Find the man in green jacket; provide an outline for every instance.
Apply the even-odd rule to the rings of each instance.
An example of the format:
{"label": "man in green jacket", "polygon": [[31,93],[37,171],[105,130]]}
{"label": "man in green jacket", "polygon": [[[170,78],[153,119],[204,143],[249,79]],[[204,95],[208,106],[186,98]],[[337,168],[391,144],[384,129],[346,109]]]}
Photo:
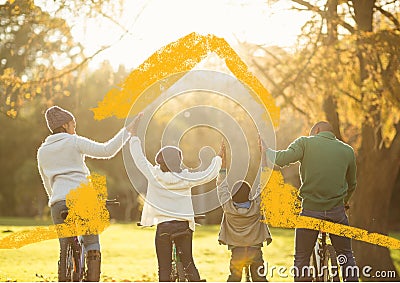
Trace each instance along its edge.
{"label": "man in green jacket", "polygon": [[[356,166],[355,155],[352,147],[336,138],[331,125],[327,122],[322,121],[315,124],[311,129],[308,137],[303,136],[292,142],[286,150],[277,151],[267,148],[266,153],[268,158],[278,166],[283,167],[299,161],[300,165],[301,186],[299,190],[299,194],[302,200],[302,210],[300,215],[312,217],[346,225],[350,224],[344,208],[356,187]],[[298,228],[295,234],[295,255],[294,264],[296,272],[295,281],[311,281],[309,271],[310,257],[319,232],[314,230]],[[330,237],[337,254],[346,256],[347,260],[342,269],[345,281],[358,281],[358,277],[352,271],[356,265],[351,246],[351,239],[331,234]]]}

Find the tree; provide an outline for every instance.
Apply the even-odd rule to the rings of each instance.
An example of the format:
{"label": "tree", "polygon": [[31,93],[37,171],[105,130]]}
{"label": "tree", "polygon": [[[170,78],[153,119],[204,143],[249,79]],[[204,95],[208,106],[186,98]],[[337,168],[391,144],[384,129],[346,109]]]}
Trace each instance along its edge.
{"label": "tree", "polygon": [[68,25],[65,20],[53,17],[34,4],[34,0],[18,0],[16,1],[9,1],[0,6],[0,33],[2,44],[0,48],[0,102],[0,111],[11,117],[15,117],[18,109],[25,100],[30,100],[39,95],[48,100],[55,95],[70,95],[65,89],[70,77],[60,75],[64,68],[71,68],[82,60],[82,47],[74,42]]}
{"label": "tree", "polygon": [[77,72],[81,70],[83,66],[101,52],[112,46],[112,44],[101,47],[91,55],[84,54],[83,46],[75,42],[70,31],[71,26],[90,20],[102,20],[106,19],[119,27],[122,31],[119,41],[130,31],[117,20],[118,16],[122,12],[123,0],[115,1],[107,0],[103,1],[91,0],[82,1],[74,0],[41,1],[27,0],[9,0],[0,6],[0,39],[2,43],[0,47],[0,112],[15,118],[19,109],[25,101],[29,101],[36,97],[41,97],[45,103],[51,104],[51,100],[61,95],[69,95],[67,88],[69,81],[78,76]]}
{"label": "tree", "polygon": [[[268,68],[260,61],[253,63],[267,79],[273,94],[283,99],[286,105],[298,111],[311,123],[318,119],[325,119],[332,123],[337,136],[352,145],[357,151],[358,175],[358,187],[351,202],[351,225],[384,234],[388,234],[389,206],[394,186],[400,167],[400,67],[400,47],[399,2],[371,0],[357,1],[341,1],[337,0],[315,1],[292,0],[295,9],[304,10],[311,14],[311,18],[303,27],[299,40],[298,50],[293,54],[259,47],[268,59]],[[355,241],[354,248],[358,265],[362,267],[369,265],[375,270],[395,270],[388,249]],[[369,280],[374,278],[363,278]]]}

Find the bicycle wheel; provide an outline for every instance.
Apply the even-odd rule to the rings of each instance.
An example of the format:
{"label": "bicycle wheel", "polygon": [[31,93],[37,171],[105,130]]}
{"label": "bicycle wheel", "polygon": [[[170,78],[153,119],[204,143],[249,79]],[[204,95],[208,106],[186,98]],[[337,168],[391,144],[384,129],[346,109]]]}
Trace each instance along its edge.
{"label": "bicycle wheel", "polygon": [[177,276],[178,282],[186,282],[186,276],[185,271],[183,265],[183,263],[179,261],[179,262],[176,263],[177,272]]}
{"label": "bicycle wheel", "polygon": [[252,281],[250,273],[250,265],[247,265],[244,267],[245,271],[245,276],[246,282],[250,282]]}
{"label": "bicycle wheel", "polygon": [[59,281],[69,282],[73,282],[74,280],[74,272],[75,264],[74,257],[73,244],[70,240],[67,244],[65,249],[61,249],[60,255],[59,266]]}
{"label": "bicycle wheel", "polygon": [[172,264],[170,279],[171,282],[176,282],[178,278],[178,274],[175,261],[173,261]]}
{"label": "bicycle wheel", "polygon": [[[310,267],[309,271],[311,274],[306,275],[312,278],[312,282],[317,282],[322,281],[319,279],[321,279],[318,274],[319,273],[317,260],[316,256],[316,252],[315,249],[314,249],[311,255],[310,260]],[[301,272],[303,271],[298,271]]]}
{"label": "bicycle wheel", "polygon": [[324,251],[323,278],[324,282],[338,282],[340,281],[339,274],[339,266],[337,262],[337,259],[335,250],[333,246],[331,245],[326,245]]}
{"label": "bicycle wheel", "polygon": [[76,238],[76,240],[73,245],[74,253],[74,264],[73,281],[76,282],[84,281],[85,275],[86,277],[85,270],[85,254],[83,248]]}

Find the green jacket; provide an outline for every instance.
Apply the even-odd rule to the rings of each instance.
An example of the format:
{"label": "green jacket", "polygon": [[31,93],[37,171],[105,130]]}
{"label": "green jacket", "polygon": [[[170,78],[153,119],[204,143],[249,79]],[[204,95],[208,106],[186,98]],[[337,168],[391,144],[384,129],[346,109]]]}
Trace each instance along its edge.
{"label": "green jacket", "polygon": [[300,196],[302,199],[302,208],[317,211],[324,211],[346,203],[350,198],[356,187],[356,166],[355,155],[352,147],[338,140],[332,132],[325,131],[314,136],[302,137],[297,139],[285,150],[275,151],[267,148],[267,158],[279,166],[283,167],[298,161],[300,162],[300,175],[301,179]]}

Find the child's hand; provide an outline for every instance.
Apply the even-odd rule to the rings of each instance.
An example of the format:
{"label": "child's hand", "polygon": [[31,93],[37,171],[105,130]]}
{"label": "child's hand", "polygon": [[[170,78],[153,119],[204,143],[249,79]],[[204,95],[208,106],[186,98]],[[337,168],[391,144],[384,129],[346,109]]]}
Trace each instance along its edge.
{"label": "child's hand", "polygon": [[263,139],[262,140],[259,133],[258,138],[258,144],[260,152],[262,153],[266,151],[267,147]]}
{"label": "child's hand", "polygon": [[258,138],[258,142],[259,148],[261,155],[261,162],[263,167],[265,167],[267,166],[266,153],[267,147],[263,139],[262,140],[259,134]]}
{"label": "child's hand", "polygon": [[139,123],[142,118],[144,114],[145,113],[142,112],[138,113],[131,123],[126,126],[126,129],[130,132],[132,136],[136,136],[137,134],[137,130]]}
{"label": "child's hand", "polygon": [[218,156],[220,156],[222,160],[222,163],[221,168],[226,168],[226,146],[224,140],[222,140],[219,153],[218,152]]}

